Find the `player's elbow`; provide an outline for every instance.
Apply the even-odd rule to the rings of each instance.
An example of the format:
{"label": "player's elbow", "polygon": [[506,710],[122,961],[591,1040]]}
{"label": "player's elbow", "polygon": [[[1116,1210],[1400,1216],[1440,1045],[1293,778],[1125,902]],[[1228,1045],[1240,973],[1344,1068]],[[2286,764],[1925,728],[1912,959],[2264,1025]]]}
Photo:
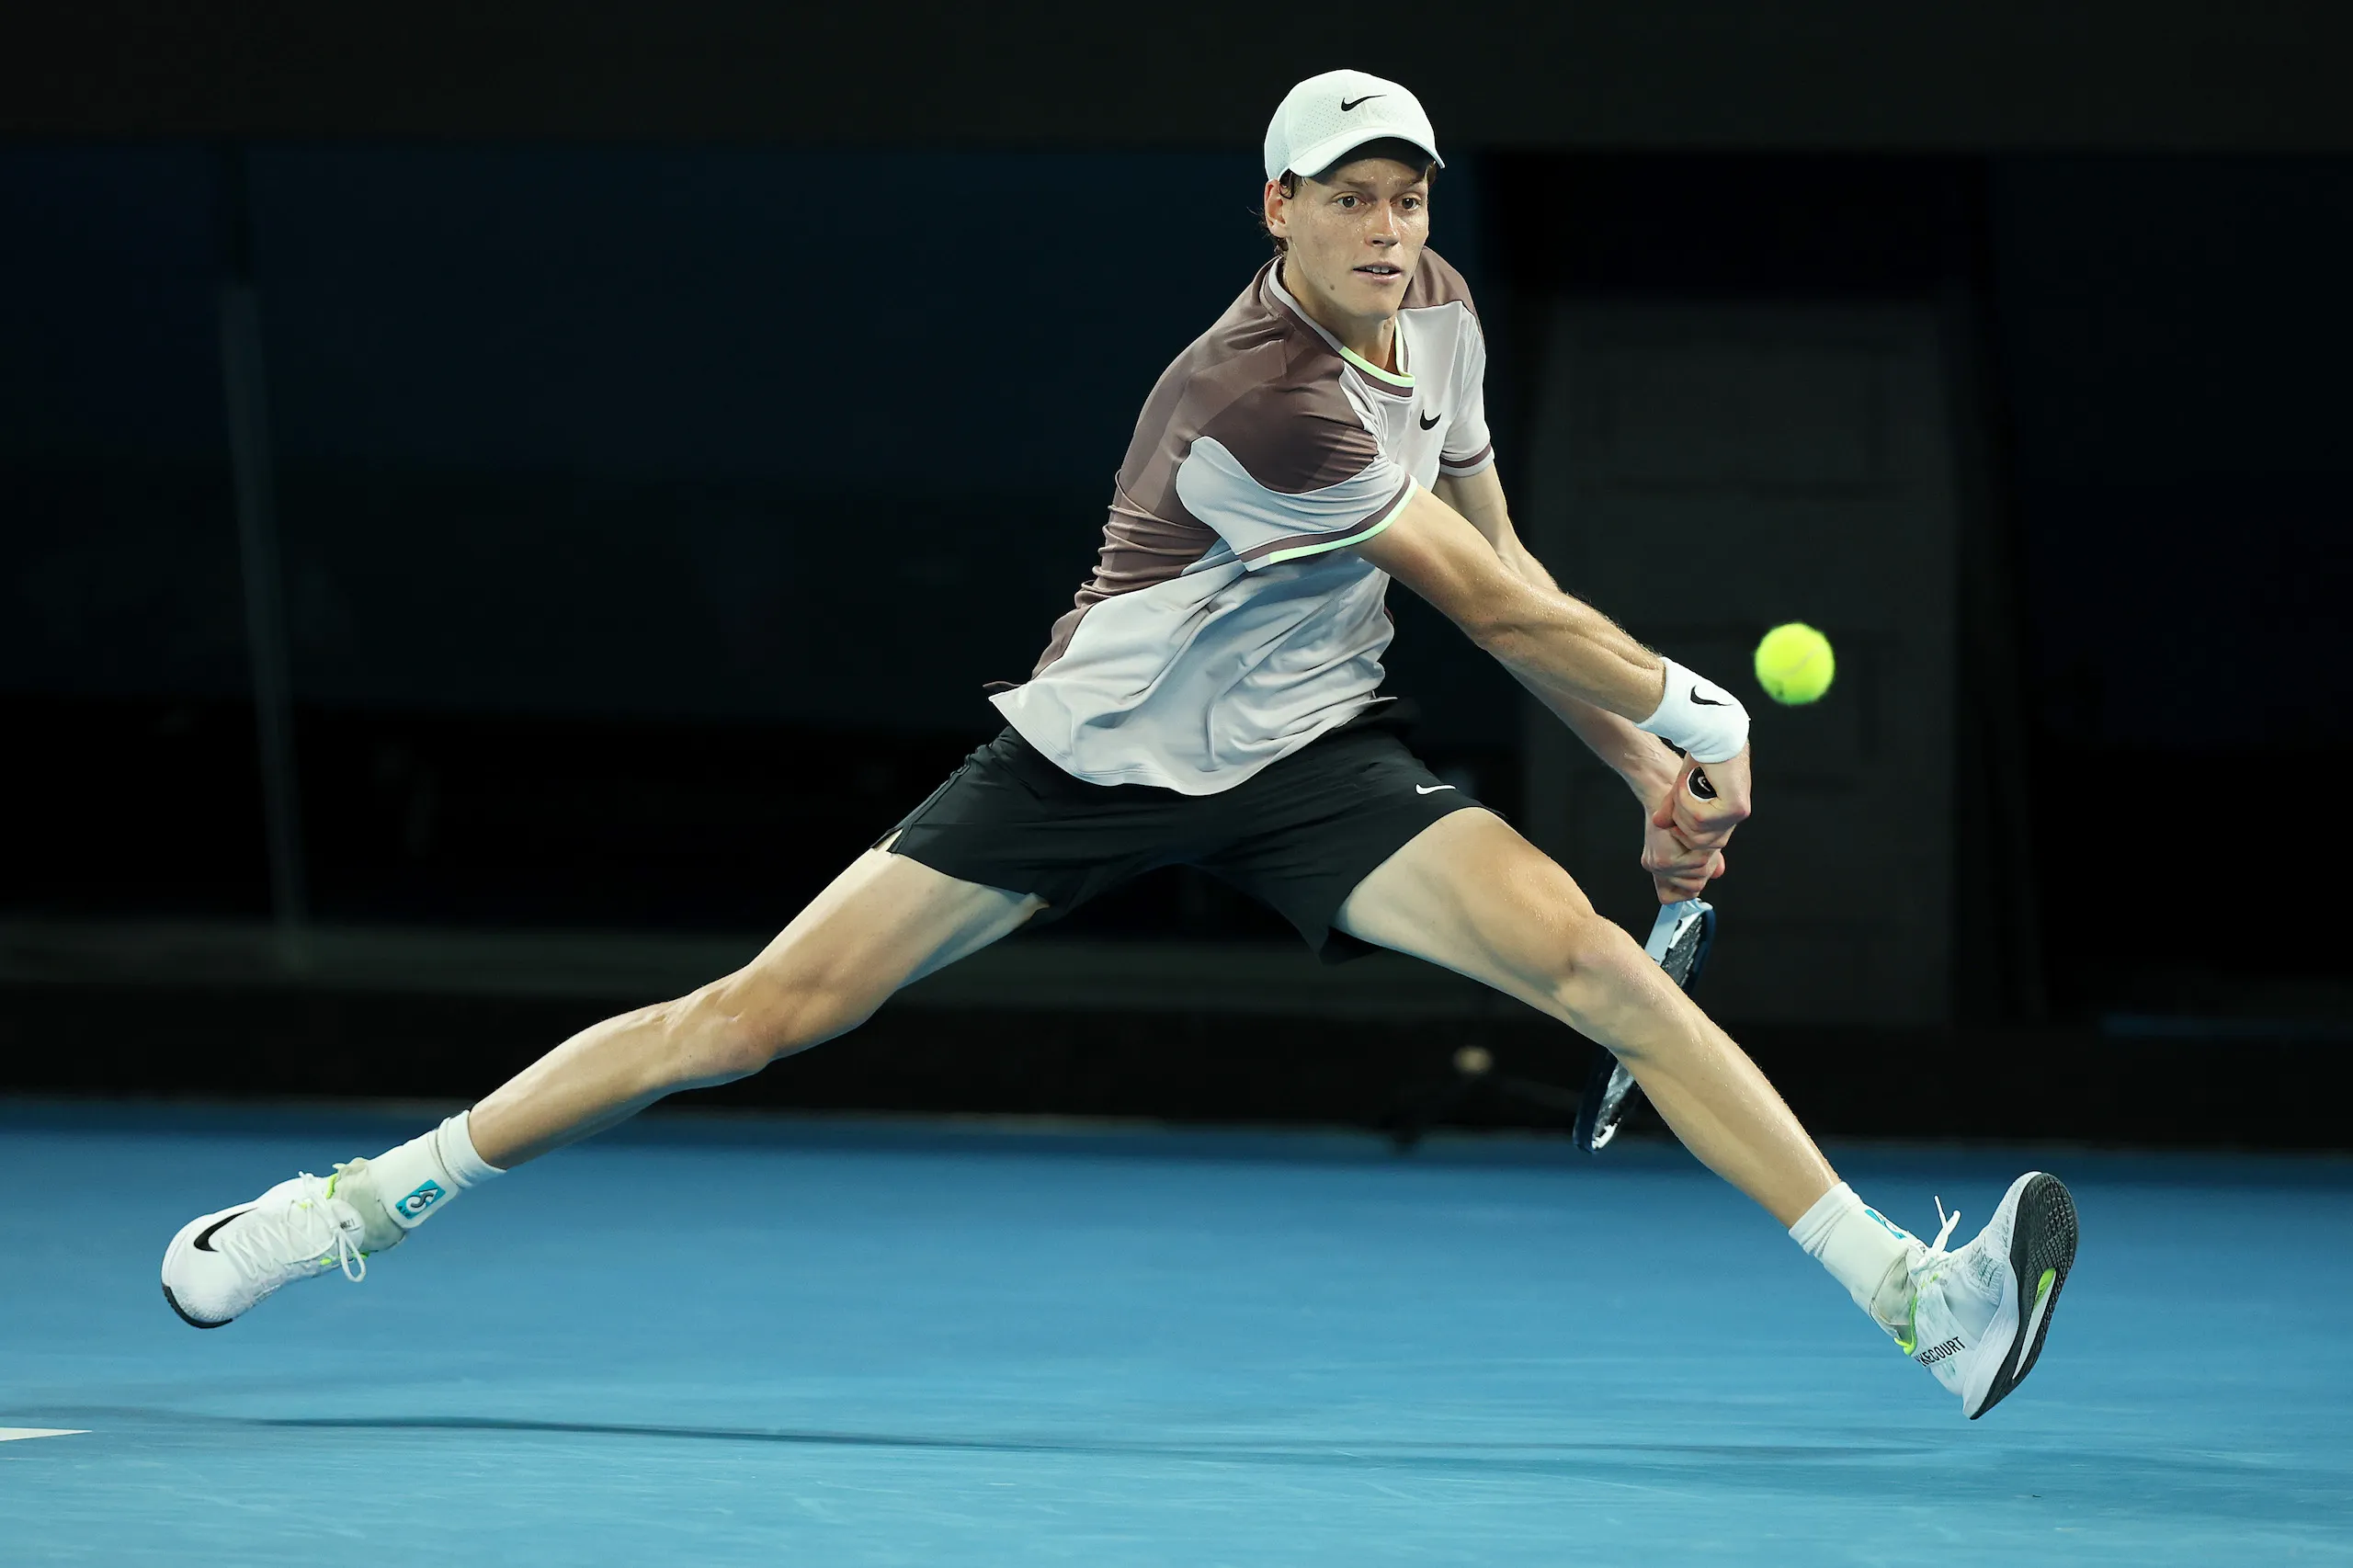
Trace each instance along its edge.
{"label": "player's elbow", "polygon": [[1530,603],[1531,596],[1516,593],[1491,595],[1460,611],[1454,618],[1458,626],[1477,647],[1509,666],[1529,663],[1544,637],[1548,622],[1541,606]]}

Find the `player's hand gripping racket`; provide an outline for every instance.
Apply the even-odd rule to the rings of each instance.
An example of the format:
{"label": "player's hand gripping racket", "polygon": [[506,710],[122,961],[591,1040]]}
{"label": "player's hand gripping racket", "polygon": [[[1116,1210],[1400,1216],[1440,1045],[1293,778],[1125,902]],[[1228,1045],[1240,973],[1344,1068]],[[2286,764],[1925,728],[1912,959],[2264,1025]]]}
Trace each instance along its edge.
{"label": "player's hand gripping racket", "polygon": [[[1662,906],[1644,950],[1688,994],[1702,971],[1717,925],[1715,909],[1702,899],[1689,899]],[[1609,1143],[1641,1096],[1632,1074],[1606,1050],[1601,1051],[1581,1098],[1574,1129],[1576,1144],[1587,1153],[1597,1153]]]}

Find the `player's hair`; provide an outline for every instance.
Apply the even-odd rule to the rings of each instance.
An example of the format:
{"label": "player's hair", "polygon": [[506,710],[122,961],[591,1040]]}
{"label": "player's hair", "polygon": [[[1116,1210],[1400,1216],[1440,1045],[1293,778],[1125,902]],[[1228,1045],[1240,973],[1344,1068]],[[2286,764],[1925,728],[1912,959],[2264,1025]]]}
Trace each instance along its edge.
{"label": "player's hair", "polygon": [[[1328,183],[1327,176],[1343,165],[1370,157],[1385,158],[1412,166],[1420,165],[1420,179],[1425,183],[1434,183],[1438,169],[1423,150],[1401,139],[1384,137],[1350,149],[1317,174],[1307,176],[1320,183]],[[1283,195],[1288,199],[1297,195],[1302,175],[1286,169],[1279,182]],[[1273,234],[1266,221],[1262,202],[1257,223],[1267,235],[1277,256],[1287,253],[1287,241]]]}

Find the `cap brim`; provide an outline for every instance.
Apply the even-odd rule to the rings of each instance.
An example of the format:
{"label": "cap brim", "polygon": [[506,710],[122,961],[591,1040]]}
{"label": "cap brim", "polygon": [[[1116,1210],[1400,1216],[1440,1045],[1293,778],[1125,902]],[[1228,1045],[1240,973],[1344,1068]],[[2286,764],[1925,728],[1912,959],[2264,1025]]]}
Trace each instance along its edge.
{"label": "cap brim", "polygon": [[1402,141],[1426,153],[1433,164],[1441,168],[1445,166],[1443,158],[1418,137],[1385,129],[1369,134],[1348,131],[1296,152],[1290,171],[1312,177],[1320,175],[1344,160],[1346,154],[1354,149],[1384,141]]}

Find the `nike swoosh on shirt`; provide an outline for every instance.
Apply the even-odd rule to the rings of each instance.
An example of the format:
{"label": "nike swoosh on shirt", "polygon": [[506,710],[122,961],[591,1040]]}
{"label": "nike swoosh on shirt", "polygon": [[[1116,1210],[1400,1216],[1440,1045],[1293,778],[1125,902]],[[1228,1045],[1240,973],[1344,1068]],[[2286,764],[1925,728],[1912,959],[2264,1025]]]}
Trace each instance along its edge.
{"label": "nike swoosh on shirt", "polygon": [[1424,795],[1442,790],[1452,790],[1458,788],[1449,784],[1443,784],[1435,786],[1415,786],[1416,795]]}
{"label": "nike swoosh on shirt", "polygon": [[1418,422],[1421,428],[1426,431],[1434,427],[1444,415],[1441,414],[1419,416]]}

